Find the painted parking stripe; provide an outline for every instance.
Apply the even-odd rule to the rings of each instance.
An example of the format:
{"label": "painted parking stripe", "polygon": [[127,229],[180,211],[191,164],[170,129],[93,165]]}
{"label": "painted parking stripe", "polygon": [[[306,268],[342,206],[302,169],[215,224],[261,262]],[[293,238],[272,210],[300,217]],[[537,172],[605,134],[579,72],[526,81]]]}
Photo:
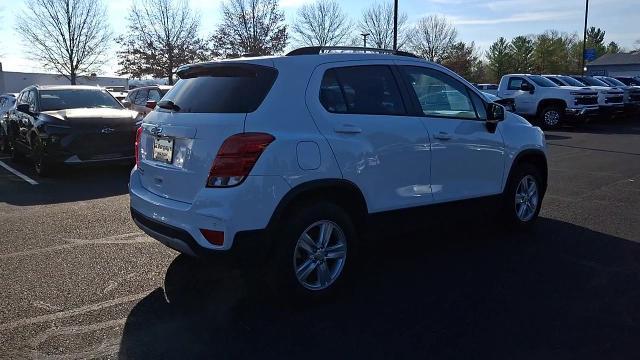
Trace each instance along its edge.
{"label": "painted parking stripe", "polygon": [[15,175],[19,177],[27,182],[32,185],[38,185],[38,182],[23,174],[17,170],[11,167],[4,162],[0,160],[0,166],[1,166]]}

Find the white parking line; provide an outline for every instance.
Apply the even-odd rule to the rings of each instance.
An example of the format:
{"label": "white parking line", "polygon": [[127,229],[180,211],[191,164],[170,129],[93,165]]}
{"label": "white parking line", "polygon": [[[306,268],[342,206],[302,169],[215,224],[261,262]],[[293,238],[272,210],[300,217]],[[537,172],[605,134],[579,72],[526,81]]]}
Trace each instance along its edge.
{"label": "white parking line", "polygon": [[39,185],[37,184],[39,183],[34,180],[23,174],[17,170],[14,169],[2,161],[0,161],[0,166],[1,166],[15,175],[19,177],[27,182],[32,185]]}

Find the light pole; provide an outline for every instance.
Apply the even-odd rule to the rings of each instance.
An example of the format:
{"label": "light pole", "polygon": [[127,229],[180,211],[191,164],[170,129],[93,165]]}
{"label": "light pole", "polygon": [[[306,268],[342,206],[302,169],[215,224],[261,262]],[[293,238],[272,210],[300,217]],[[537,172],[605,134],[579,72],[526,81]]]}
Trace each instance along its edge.
{"label": "light pole", "polygon": [[367,46],[367,36],[371,35],[368,33],[362,33],[360,34],[363,38],[363,47],[366,48]]}
{"label": "light pole", "polygon": [[398,0],[394,0],[394,15],[393,34],[393,50],[397,52],[397,31],[398,23],[397,25],[398,17]]}
{"label": "light pole", "polygon": [[583,41],[582,62],[582,75],[584,75],[585,71],[585,60],[586,46],[587,26],[588,16],[589,0],[586,0],[585,14],[584,25]]}

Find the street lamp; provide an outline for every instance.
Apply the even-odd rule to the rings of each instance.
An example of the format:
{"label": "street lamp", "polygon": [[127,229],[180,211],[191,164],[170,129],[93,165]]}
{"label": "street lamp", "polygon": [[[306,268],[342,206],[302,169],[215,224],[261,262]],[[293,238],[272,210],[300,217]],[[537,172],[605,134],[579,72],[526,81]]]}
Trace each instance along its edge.
{"label": "street lamp", "polygon": [[362,33],[360,34],[363,38],[363,43],[364,43],[363,47],[366,48],[367,46],[367,36],[371,35],[368,33]]}
{"label": "street lamp", "polygon": [[582,70],[582,74],[583,76],[586,70],[585,62],[586,50],[586,42],[587,28],[588,12],[589,4],[589,0],[586,0],[585,15],[584,24],[583,43],[582,62],[582,66],[583,72]]}
{"label": "street lamp", "polygon": [[397,33],[398,23],[397,25],[398,19],[398,0],[394,0],[394,15],[393,34],[393,50],[397,52]]}

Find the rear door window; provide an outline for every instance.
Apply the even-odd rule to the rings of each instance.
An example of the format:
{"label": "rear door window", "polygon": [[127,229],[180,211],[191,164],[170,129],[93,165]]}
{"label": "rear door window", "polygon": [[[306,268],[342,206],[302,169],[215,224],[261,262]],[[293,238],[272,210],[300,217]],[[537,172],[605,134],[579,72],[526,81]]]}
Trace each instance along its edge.
{"label": "rear door window", "polygon": [[509,79],[508,88],[508,90],[521,90],[521,87],[523,83],[527,83],[526,82],[524,79],[516,77]]}
{"label": "rear door window", "polygon": [[323,79],[323,85],[331,81],[330,77],[334,75],[342,93],[347,113],[356,114],[385,115],[403,115],[407,113],[396,81],[390,68],[385,65],[364,65],[358,66],[336,68],[324,75],[328,79]]}
{"label": "rear door window", "polygon": [[162,97],[159,90],[157,89],[150,89],[148,95],[148,101],[159,101]]}
{"label": "rear door window", "polygon": [[[162,102],[172,102],[171,111],[187,113],[249,113],[257,110],[269,92],[277,77],[277,70],[271,67],[251,64],[232,64],[217,63],[209,64],[192,65],[178,70],[178,76],[182,79],[162,98]],[[159,111],[168,111],[160,105]]]}
{"label": "rear door window", "polygon": [[335,113],[346,113],[347,109],[346,102],[339,84],[336,77],[335,71],[333,69],[327,71],[324,76],[322,82],[320,92],[320,102],[327,111]]}
{"label": "rear door window", "polygon": [[146,104],[147,98],[148,90],[145,89],[137,91],[136,96],[133,103],[136,105],[140,105],[143,106]]}

